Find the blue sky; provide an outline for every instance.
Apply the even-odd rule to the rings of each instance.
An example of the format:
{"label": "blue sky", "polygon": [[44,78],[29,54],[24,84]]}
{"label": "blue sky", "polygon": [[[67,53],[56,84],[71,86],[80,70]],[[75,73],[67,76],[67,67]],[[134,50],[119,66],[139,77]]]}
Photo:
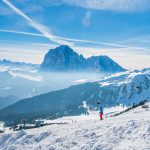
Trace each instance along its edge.
{"label": "blue sky", "polygon": [[0,0],[0,59],[6,58],[17,61],[24,61],[34,63],[41,63],[45,54],[48,50],[61,44],[68,44],[76,51],[82,54],[86,57],[93,55],[107,55],[116,61],[125,68],[133,69],[137,69],[146,67],[150,67],[150,1],[148,0],[90,0],[26,0]]}

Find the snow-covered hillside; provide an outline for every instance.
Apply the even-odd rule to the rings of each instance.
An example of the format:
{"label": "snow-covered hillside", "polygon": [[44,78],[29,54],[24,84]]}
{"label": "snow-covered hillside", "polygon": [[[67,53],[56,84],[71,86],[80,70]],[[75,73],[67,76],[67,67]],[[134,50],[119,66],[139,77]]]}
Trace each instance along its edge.
{"label": "snow-covered hillside", "polygon": [[60,122],[68,122],[68,124],[60,125],[51,125],[35,129],[24,130],[16,131],[17,132],[10,131],[0,134],[0,149],[3,150],[22,150],[22,149],[26,150],[30,149],[35,150],[67,150],[65,149],[72,150],[130,150],[150,150],[150,118],[149,120],[150,112],[150,102],[149,104],[149,108],[145,108],[139,107],[116,117],[111,117],[105,118],[101,122],[99,119],[98,112],[87,116],[77,116],[58,119],[53,121]]}
{"label": "snow-covered hillside", "polygon": [[106,107],[110,107],[122,104],[126,106],[131,106],[135,103],[138,103],[144,100],[150,100],[150,74],[149,69],[143,69],[145,70],[140,70],[128,71],[121,73],[114,74],[110,76],[105,77],[86,83],[72,86],[68,88],[47,93],[24,99],[0,111],[0,120],[14,121],[14,119],[20,120],[24,117],[31,120],[42,117],[43,118],[50,116],[54,118],[59,117],[65,116],[66,111],[68,115],[79,115],[85,111],[82,108],[83,101],[85,101],[91,110],[97,109],[98,105],[97,106],[98,101],[102,106]]}
{"label": "snow-covered hillside", "polygon": [[150,68],[146,68],[148,69],[138,70],[133,70],[120,73],[113,74],[110,76],[104,77],[95,82],[98,82],[99,84],[101,89],[99,93],[99,97],[100,97],[102,101],[110,103],[119,104],[121,103],[127,105],[132,105],[133,103],[137,103],[145,99],[150,100]]}

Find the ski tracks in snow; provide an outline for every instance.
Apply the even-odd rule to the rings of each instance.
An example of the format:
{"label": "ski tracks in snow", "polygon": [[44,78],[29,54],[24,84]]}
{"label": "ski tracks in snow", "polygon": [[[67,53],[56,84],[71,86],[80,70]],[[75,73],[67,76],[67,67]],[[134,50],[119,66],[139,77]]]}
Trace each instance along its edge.
{"label": "ski tracks in snow", "polygon": [[[137,109],[131,111],[116,117],[108,118],[102,121],[95,118],[91,118],[93,116],[85,116],[90,118],[89,119],[80,118],[76,123],[72,123],[63,125],[55,125],[47,126],[35,129],[23,130],[15,132],[5,133],[0,135],[0,149],[3,150],[33,150],[80,150],[132,150],[150,150],[150,122],[149,118],[150,114],[150,111],[144,111],[140,108]],[[134,113],[139,111],[141,113]]]}

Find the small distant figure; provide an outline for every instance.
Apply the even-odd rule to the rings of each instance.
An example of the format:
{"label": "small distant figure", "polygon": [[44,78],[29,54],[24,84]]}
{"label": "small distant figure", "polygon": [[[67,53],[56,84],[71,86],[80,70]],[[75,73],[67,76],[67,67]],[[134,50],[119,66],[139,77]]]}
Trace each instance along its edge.
{"label": "small distant figure", "polygon": [[101,120],[103,120],[103,107],[100,107],[100,113],[99,111],[100,119]]}
{"label": "small distant figure", "polygon": [[86,102],[87,101],[83,101],[83,105],[82,108],[84,109],[85,113],[85,115],[89,115],[90,114],[89,107]]}

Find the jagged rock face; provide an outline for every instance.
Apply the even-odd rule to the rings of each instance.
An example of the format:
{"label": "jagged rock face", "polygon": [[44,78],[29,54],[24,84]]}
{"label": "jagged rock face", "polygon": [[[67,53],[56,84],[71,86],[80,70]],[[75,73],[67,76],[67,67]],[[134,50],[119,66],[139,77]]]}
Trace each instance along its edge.
{"label": "jagged rock face", "polygon": [[44,70],[61,71],[69,71],[84,70],[82,69],[86,68],[86,59],[81,55],[79,55],[72,50],[72,49],[67,46],[61,46],[54,49],[50,50],[45,56],[44,60],[41,66],[42,69]]}
{"label": "jagged rock face", "polygon": [[87,59],[88,64],[88,68],[90,68],[97,71],[106,72],[119,72],[125,70],[110,58],[107,56],[93,56]]}
{"label": "jagged rock face", "polygon": [[85,71],[93,71],[100,72],[98,71],[105,72],[118,72],[126,70],[124,69],[110,58],[106,56],[93,56],[87,59],[73,51],[71,48],[65,45],[63,45],[61,46],[51,50],[46,54],[43,62],[41,65],[40,69],[46,71]]}

